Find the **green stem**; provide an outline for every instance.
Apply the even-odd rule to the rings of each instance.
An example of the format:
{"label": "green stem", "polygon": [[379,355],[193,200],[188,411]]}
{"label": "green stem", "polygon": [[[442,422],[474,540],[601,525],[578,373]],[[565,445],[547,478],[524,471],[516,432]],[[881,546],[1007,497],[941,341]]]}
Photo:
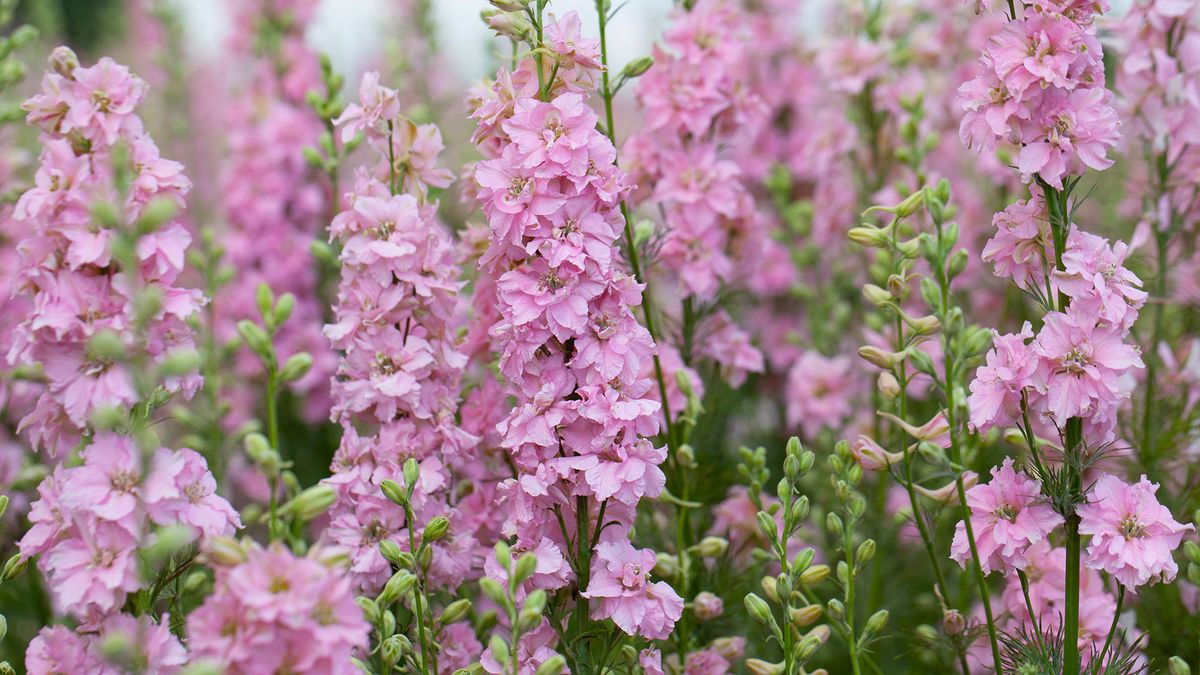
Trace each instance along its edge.
{"label": "green stem", "polygon": [[[431,640],[427,636],[424,614],[423,599],[424,585],[419,573],[416,586],[413,591],[414,617],[418,625],[418,636],[422,651],[420,663],[423,672],[432,675],[437,675],[436,664],[431,670],[428,666],[432,663],[436,663]],[[414,530],[415,519],[411,505],[405,505],[409,544],[409,550],[417,559],[418,572],[421,567],[419,552],[416,546]],[[514,655],[516,649],[514,644]]]}
{"label": "green stem", "polygon": [[1104,667],[1104,661],[1117,629],[1121,612],[1126,589],[1124,585],[1118,582],[1118,594],[1115,612],[1111,625],[1102,649],[1096,661],[1103,670]]}
{"label": "green stem", "polygon": [[1064,622],[1064,675],[1078,675],[1080,671],[1080,654],[1077,648],[1079,629],[1079,592],[1080,570],[1080,551],[1079,516],[1072,514],[1066,520],[1066,580]]}
{"label": "green stem", "polygon": [[[854,548],[852,538],[852,527],[848,523],[844,530],[843,542],[848,570],[845,595],[845,613],[848,630],[848,648],[852,671],[853,675],[861,675],[861,670],[855,623],[855,578],[857,574],[854,557]],[[847,513],[848,517],[853,518],[852,514]]]}
{"label": "green stem", "polygon": [[[272,449],[279,453],[282,458],[283,453],[279,446],[278,399],[278,386],[277,371],[273,364],[268,367],[267,380],[266,409],[268,425],[268,438]],[[274,541],[278,532],[278,518],[277,511],[278,503],[279,475],[273,475],[270,482],[268,535]]]}

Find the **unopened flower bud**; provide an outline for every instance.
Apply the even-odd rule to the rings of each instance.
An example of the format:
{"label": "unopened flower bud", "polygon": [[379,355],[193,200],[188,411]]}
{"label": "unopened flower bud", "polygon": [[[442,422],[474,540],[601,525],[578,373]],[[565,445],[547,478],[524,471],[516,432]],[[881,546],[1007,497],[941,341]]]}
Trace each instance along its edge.
{"label": "unopened flower bud", "polygon": [[715,536],[706,536],[701,541],[689,548],[689,551],[703,558],[717,558],[725,554],[729,546],[728,540],[724,538]]}
{"label": "unopened flower bud", "polygon": [[820,647],[822,643],[818,637],[810,635],[802,639],[797,646],[797,658],[802,662],[811,657]]}
{"label": "unopened flower bud", "polygon": [[[381,555],[392,565],[396,567],[408,567],[410,566],[402,563],[406,561],[411,561],[412,557],[401,549],[399,545],[390,539],[383,539],[379,545]],[[403,557],[408,555],[407,560]]]}
{"label": "unopened flower bud", "polygon": [[536,572],[537,562],[537,557],[532,553],[525,553],[517,560],[512,577],[512,582],[514,585],[519,584],[530,578]]}
{"label": "unopened flower bud", "polygon": [[745,661],[745,666],[748,672],[752,675],[778,675],[784,672],[784,663],[770,663],[761,659],[753,658]]}
{"label": "unopened flower bud", "polygon": [[387,479],[381,480],[381,490],[386,497],[395,504],[402,506],[407,503],[407,494],[401,486],[393,480]]}
{"label": "unopened flower bud", "polygon": [[490,577],[482,577],[479,581],[480,588],[486,596],[498,605],[503,606],[507,604],[507,596],[504,588],[497,580]]}
{"label": "unopened flower bud", "polygon": [[410,491],[415,490],[418,481],[420,476],[420,467],[415,458],[408,458],[405,462],[402,468],[402,473],[406,488]]}
{"label": "unopened flower bud", "polygon": [[680,571],[679,562],[677,556],[663,552],[656,553],[656,563],[653,571],[657,576],[672,578],[676,576]]}
{"label": "unopened flower bud", "polygon": [[894,304],[895,298],[886,290],[874,284],[867,284],[863,286],[863,295],[869,302],[876,306],[880,307]]}
{"label": "unopened flower bud", "polygon": [[773,517],[764,511],[757,512],[757,522],[759,531],[766,540],[770,542],[775,542],[778,538],[778,525]]}
{"label": "unopened flower bud", "polygon": [[722,599],[716,595],[708,591],[704,591],[696,595],[693,601],[693,611],[698,620],[705,621],[716,618],[723,613],[724,608]]}
{"label": "unopened flower bud", "polygon": [[337,496],[332,486],[325,484],[318,484],[304,490],[281,507],[280,512],[286,515],[290,515],[303,522],[311,521],[327,511],[336,500]]}
{"label": "unopened flower bud", "polygon": [[800,576],[800,581],[803,586],[812,586],[822,582],[829,576],[831,569],[828,565],[822,564],[817,564],[805,570]]}
{"label": "unopened flower bud", "polygon": [[953,636],[961,634],[965,629],[966,623],[962,614],[957,609],[945,609],[943,612],[943,629],[946,634]]}
{"label": "unopened flower bud", "polygon": [[926,624],[922,624],[917,626],[914,632],[919,640],[924,644],[929,645],[937,643],[939,639],[938,632],[933,627]]}
{"label": "unopened flower bud", "polygon": [[71,48],[64,46],[58,46],[52,51],[48,59],[48,64],[51,69],[63,77],[69,80],[74,80],[74,71],[80,67],[79,59]]}
{"label": "unopened flower bud", "polygon": [[823,606],[816,604],[811,604],[801,608],[789,608],[789,618],[792,624],[801,627],[806,627],[814,623],[820,618],[823,613]]}
{"label": "unopened flower bud", "polygon": [[751,593],[746,595],[745,600],[745,605],[750,616],[757,621],[764,624],[769,624],[771,620],[771,611],[769,606],[765,600],[755,594]]}
{"label": "unopened flower bud", "polygon": [[534,675],[560,675],[566,667],[565,657],[559,654],[555,654],[539,665]]}
{"label": "unopened flower bud", "polygon": [[827,605],[829,616],[836,621],[840,621],[845,615],[845,609],[844,605],[840,600],[833,598],[828,601]]}
{"label": "unopened flower bud", "polygon": [[874,558],[876,550],[876,542],[872,539],[868,538],[859,544],[855,554],[855,562],[859,565],[864,565]]}
{"label": "unopened flower bud", "polygon": [[645,55],[634,59],[627,64],[622,71],[622,75],[627,78],[635,78],[640,76],[649,70],[655,62],[651,56]]}
{"label": "unopened flower bud", "polygon": [[472,607],[471,599],[463,598],[453,602],[446,606],[439,618],[439,622],[444,626],[454,623],[465,617]]}
{"label": "unopened flower bud", "polygon": [[902,389],[896,377],[890,371],[881,371],[877,380],[877,389],[884,398],[888,400],[893,400],[900,395]]}
{"label": "unopened flower bud", "polygon": [[208,537],[204,543],[204,549],[205,559],[213,564],[225,566],[234,566],[246,561],[247,555],[245,547],[235,539],[228,537]]}
{"label": "unopened flower bud", "polygon": [[829,532],[836,537],[841,536],[844,530],[844,524],[840,516],[834,512],[829,512],[826,517],[826,527]]}
{"label": "unopened flower bud", "polygon": [[363,612],[364,618],[372,625],[376,625],[380,617],[380,610],[377,603],[373,599],[360,596],[354,599]]}
{"label": "unopened flower bud", "polygon": [[449,527],[449,520],[444,516],[438,516],[429,522],[426,526],[422,534],[422,542],[434,542],[442,538],[448,533]]}
{"label": "unopened flower bud", "polygon": [[886,246],[890,240],[891,235],[890,228],[884,229],[867,224],[861,226],[852,228],[847,232],[850,239],[861,246],[870,248]]}
{"label": "unopened flower bud", "polygon": [[694,448],[689,444],[682,444],[676,451],[675,455],[677,463],[684,468],[692,469],[697,467]]}
{"label": "unopened flower bud", "polygon": [[285,382],[293,382],[301,379],[308,373],[313,364],[313,358],[308,352],[300,352],[290,356],[280,370],[279,375],[280,379]]}
{"label": "unopened flower bud", "polygon": [[933,489],[924,487],[919,485],[914,485],[915,490],[920,494],[932,500],[943,504],[952,505],[957,503],[957,487],[955,481],[950,481],[941,487]]}
{"label": "unopened flower bud", "polygon": [[500,36],[523,41],[531,34],[533,27],[529,20],[522,14],[517,12],[493,12],[485,11],[482,15],[488,26]]}
{"label": "unopened flower bud", "polygon": [[415,575],[407,570],[401,569],[393,574],[386,583],[383,589],[377,599],[377,603],[382,607],[386,608],[411,591],[415,585],[416,581]]}
{"label": "unopened flower bud", "polygon": [[873,636],[879,634],[886,626],[889,617],[889,613],[887,609],[882,609],[875,612],[867,621],[864,630],[864,636]]}
{"label": "unopened flower bud", "polygon": [[780,596],[777,591],[776,584],[776,578],[772,576],[764,576],[760,582],[760,586],[769,599],[776,603],[780,602]]}
{"label": "unopened flower bud", "polygon": [[489,0],[491,5],[503,12],[523,12],[529,5],[532,0]]}
{"label": "unopened flower bud", "polygon": [[1168,671],[1169,675],[1190,675],[1191,671],[1190,667],[1180,656],[1172,656],[1168,661]]}
{"label": "unopened flower bud", "polygon": [[710,643],[710,647],[728,661],[735,661],[744,656],[745,652],[746,641],[744,637],[738,636],[736,637],[723,637],[715,639]]}
{"label": "unopened flower bud", "polygon": [[399,635],[392,635],[384,640],[380,647],[380,653],[385,663],[389,666],[394,666],[400,662],[405,653],[403,636]]}
{"label": "unopened flower bud", "polygon": [[904,321],[912,330],[915,335],[920,336],[930,335],[934,334],[940,330],[941,326],[940,322],[936,316],[931,315],[927,315],[919,317],[912,317],[904,314]]}
{"label": "unopened flower bud", "polygon": [[886,351],[873,346],[864,346],[858,349],[859,356],[870,363],[880,368],[887,370],[891,370],[903,362],[907,354],[907,351],[896,352]]}

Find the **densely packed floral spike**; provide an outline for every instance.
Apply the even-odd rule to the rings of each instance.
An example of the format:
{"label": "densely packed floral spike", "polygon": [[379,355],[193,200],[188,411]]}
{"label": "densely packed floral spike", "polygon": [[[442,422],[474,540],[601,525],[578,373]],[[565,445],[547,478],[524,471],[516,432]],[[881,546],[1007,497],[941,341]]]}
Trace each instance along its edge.
{"label": "densely packed floral spike", "polygon": [[[676,0],[662,12],[601,0],[572,12],[550,0],[488,0],[488,76],[467,84],[468,61],[439,21],[467,8],[418,0],[331,9],[315,0],[241,0],[213,11],[231,26],[214,57],[191,8],[155,0],[97,3],[67,11],[0,0],[0,276],[0,349],[0,672],[167,675],[313,673],[452,675],[880,675],[886,673],[1187,675],[1200,666],[1200,242],[1200,5],[1194,0],[844,0]],[[40,82],[25,82],[26,63],[39,47],[50,56]]]}

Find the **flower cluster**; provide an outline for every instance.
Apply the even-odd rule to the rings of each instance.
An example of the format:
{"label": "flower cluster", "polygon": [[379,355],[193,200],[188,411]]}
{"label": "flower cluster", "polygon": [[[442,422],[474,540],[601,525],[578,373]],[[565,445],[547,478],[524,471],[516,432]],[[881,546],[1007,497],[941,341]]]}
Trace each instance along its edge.
{"label": "flower cluster", "polygon": [[215,494],[216,484],[202,456],[189,449],[158,449],[147,459],[129,438],[109,432],[98,432],[83,453],[81,466],[60,466],[38,486],[38,500],[32,504],[29,519],[32,526],[18,544],[23,558],[39,556],[37,564],[44,575],[56,608],[91,624],[122,607],[128,594],[143,586],[139,570],[139,548],[155,543],[154,525],[183,525],[202,537],[228,536],[241,526],[240,518],[225,499]]}
{"label": "flower cluster", "polygon": [[213,593],[188,617],[188,647],[193,659],[215,663],[228,673],[316,672],[346,674],[361,672],[351,659],[366,650],[369,627],[354,597],[352,580],[335,562],[322,560],[323,551],[313,548],[307,556],[299,557],[277,543],[266,548],[250,545],[241,560],[218,567]]}
{"label": "flower cluster", "polygon": [[[377,592],[393,571],[377,547],[386,538],[407,550],[410,530],[450,511],[446,500],[456,477],[480,478],[470,473],[472,452],[478,440],[456,423],[462,374],[466,361],[455,336],[459,260],[449,233],[435,218],[436,203],[426,202],[427,187],[446,187],[451,176],[435,164],[443,145],[436,126],[419,126],[402,117],[396,91],[380,85],[378,73],[370,72],[363,76],[359,103],[350,105],[337,123],[346,141],[363,131],[380,160],[375,166],[359,169],[353,191],[346,196],[347,209],[338,214],[331,225],[331,237],[340,247],[341,278],[334,322],[324,329],[332,344],[342,355],[333,384],[333,418],[343,425],[342,443],[326,482],[338,491],[329,532],[332,541],[350,551],[354,577],[361,589]],[[477,565],[477,546],[469,531],[455,527],[453,537],[438,543],[433,574],[440,585],[457,586]],[[404,510],[382,494],[382,480],[401,481],[401,467],[409,457],[420,462],[420,484],[411,503],[420,522],[407,524]]]}
{"label": "flower cluster", "polygon": [[26,655],[26,670],[32,675],[53,675],[57,673],[115,673],[129,672],[126,668],[132,664],[144,672],[169,674],[178,672],[187,662],[187,652],[165,623],[155,624],[145,618],[137,618],[124,614],[114,614],[106,619],[92,631],[77,633],[63,626],[56,626],[43,630],[29,645]]}
{"label": "flower cluster", "polygon": [[[42,149],[34,185],[20,197],[13,214],[26,234],[19,245],[21,265],[14,284],[32,298],[32,310],[15,330],[9,363],[40,363],[47,380],[33,411],[20,422],[33,444],[55,458],[77,444],[97,410],[132,407],[143,393],[135,386],[139,369],[163,364],[172,354],[193,349],[194,334],[187,322],[205,302],[201,293],[177,285],[191,237],[179,222],[160,216],[162,203],[180,207],[190,186],[180,164],[163,158],[134,111],[146,93],[144,82],[107,57],[91,67],[82,67],[72,52],[61,47],[52,56],[39,93],[24,103],[29,122],[40,128]],[[190,397],[202,384],[199,375],[190,370],[163,381],[166,391]],[[132,231],[139,222],[151,229],[147,232]],[[117,209],[106,216],[99,209]]]}
{"label": "flower cluster", "polygon": [[[1086,436],[1099,444],[1111,441],[1115,433],[1118,409],[1129,394],[1128,372],[1143,365],[1138,349],[1124,341],[1147,297],[1137,276],[1123,266],[1129,250],[1122,241],[1112,246],[1107,239],[1073,228],[1066,240],[1060,269],[1053,269],[1053,251],[1045,251],[1044,232],[1034,232],[1044,215],[1035,215],[1024,225],[1010,228],[1003,224],[995,240],[1007,236],[1006,254],[996,253],[997,269],[1013,274],[1017,283],[1046,284],[1047,298],[1061,295],[1071,301],[1065,311],[1050,311],[1036,337],[1027,323],[1019,334],[997,335],[995,344],[970,386],[971,423],[982,432],[994,426],[1019,425],[1027,412],[1037,423],[1064,427],[1070,418],[1084,418]],[[1019,227],[1026,227],[1028,236],[1022,243],[1013,243]],[[1019,202],[1004,213],[1011,214],[1024,211],[1027,203]],[[1031,266],[1023,272],[1017,269],[1023,264]],[[1010,217],[996,220],[1012,224]]]}
{"label": "flower cluster", "polygon": [[472,115],[479,123],[475,138],[487,156],[474,168],[477,195],[489,224],[488,246],[480,262],[483,276],[494,279],[499,318],[490,331],[516,405],[497,428],[518,475],[500,486],[507,515],[504,534],[516,537],[516,551],[535,551],[540,561],[530,586],[552,590],[568,586],[573,576],[563,555],[578,556],[560,523],[573,530],[581,550],[604,521],[603,541],[594,553],[590,585],[580,591],[603,600],[592,607],[595,619],[613,618],[627,633],[660,638],[680,616],[683,601],[667,586],[645,581],[655,556],[634,550],[626,541],[638,500],[659,495],[666,480],[659,466],[667,454],[647,439],[659,430],[660,404],[652,397],[648,370],[656,346],[631,312],[641,301],[641,286],[620,270],[613,248],[624,223],[618,206],[630,188],[614,163],[615,149],[596,128],[597,116],[586,103],[598,59],[597,42],[580,37],[578,17],[571,13],[559,21],[549,20],[545,30],[556,77],[539,88],[541,57],[527,56],[514,73],[502,69],[491,90],[481,95]]}
{"label": "flower cluster", "polygon": [[[320,274],[310,250],[313,239],[320,235],[330,216],[330,193],[324,177],[305,160],[304,149],[317,144],[323,130],[322,122],[304,97],[321,83],[317,59],[303,40],[317,3],[311,0],[267,0],[240,4],[231,38],[232,52],[249,64],[249,79],[236,91],[227,110],[228,159],[221,172],[221,208],[228,227],[222,242],[227,262],[238,274],[214,299],[220,321],[216,331],[221,339],[237,338],[237,321],[257,318],[256,292],[265,283],[278,295],[290,292],[296,299],[291,318],[274,338],[281,362],[293,353],[308,352],[313,358],[313,367],[290,387],[303,397],[305,417],[314,421],[327,417],[330,403],[327,385],[336,363],[321,332],[326,313],[318,289]],[[228,390],[236,416],[253,410],[257,389],[247,386],[262,372],[258,357],[244,349],[237,356],[238,378]]]}
{"label": "flower cluster", "polygon": [[1095,34],[1095,12],[1107,10],[1107,2],[1021,2],[1025,14],[1005,24],[991,39],[981,57],[982,69],[978,76],[960,87],[960,103],[965,111],[960,132],[964,142],[981,150],[993,148],[999,140],[1018,146],[1017,167],[1027,183],[1035,175],[1056,188],[1061,188],[1064,175],[1078,172],[1084,166],[1102,170],[1112,164],[1106,153],[1119,142],[1119,122],[1106,87],[1101,45]]}

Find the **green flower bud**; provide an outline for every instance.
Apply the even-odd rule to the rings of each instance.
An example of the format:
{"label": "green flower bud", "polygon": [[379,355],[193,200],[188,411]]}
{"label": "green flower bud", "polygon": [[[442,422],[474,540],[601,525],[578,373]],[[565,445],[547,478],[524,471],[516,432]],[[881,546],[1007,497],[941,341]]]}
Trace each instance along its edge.
{"label": "green flower bud", "polygon": [[238,331],[244,341],[249,348],[261,357],[265,359],[270,358],[273,353],[273,347],[271,343],[270,338],[264,330],[258,325],[248,320],[240,320],[237,325]]}
{"label": "green flower bud", "polygon": [[908,354],[907,350],[899,352],[892,352],[883,350],[873,346],[864,346],[859,348],[858,353],[861,358],[878,367],[887,370],[892,370],[901,363]]}
{"label": "green flower bud", "polygon": [[841,536],[844,530],[843,521],[837,513],[831,512],[826,515],[826,526],[828,531],[834,536]]}
{"label": "green flower bud", "polygon": [[840,600],[833,598],[828,601],[827,604],[829,616],[836,621],[842,620],[845,614],[845,609],[844,605]]}
{"label": "green flower bud", "polygon": [[774,518],[764,511],[757,512],[757,522],[759,531],[768,541],[773,542],[778,541],[778,526]]}
{"label": "green flower bud", "polygon": [[831,569],[828,565],[822,564],[817,564],[805,570],[800,576],[800,581],[803,586],[813,586],[823,581],[829,576]]}
{"label": "green flower bud", "polygon": [[867,621],[863,633],[864,637],[873,636],[879,634],[885,627],[889,618],[889,613],[887,609],[882,609],[875,612]]}
{"label": "green flower bud", "polygon": [[381,490],[388,499],[397,505],[404,506],[407,502],[407,493],[399,484],[392,480],[388,479],[381,480]]}
{"label": "green flower bud", "polygon": [[416,579],[415,575],[408,571],[403,569],[396,572],[390,577],[377,599],[377,603],[382,607],[389,606],[402,597],[406,595],[412,590],[416,583]]}
{"label": "green flower bud", "polygon": [[512,583],[514,586],[522,583],[528,579],[535,573],[537,564],[537,557],[532,553],[525,553],[518,559],[512,574]]}
{"label": "green flower bud", "polygon": [[856,564],[861,566],[866,564],[874,557],[876,550],[876,542],[872,539],[865,539],[858,547],[856,551],[855,558]]}
{"label": "green flower bud", "polygon": [[566,664],[565,659],[562,655],[555,654],[542,663],[536,670],[535,675],[559,675],[564,669]]}
{"label": "green flower bud", "polygon": [[313,359],[311,355],[306,352],[299,352],[289,357],[279,372],[280,379],[285,382],[294,382],[304,377],[309,371],[313,364]]}
{"label": "green flower bud", "polygon": [[377,603],[372,599],[360,596],[355,599],[356,602],[363,611],[364,617],[371,625],[377,625],[380,618],[380,611]]}
{"label": "green flower bud", "polygon": [[788,608],[789,619],[792,624],[799,627],[806,627],[816,622],[821,616],[824,610],[822,606],[817,604],[811,604],[801,608]]}
{"label": "green flower bud", "polygon": [[380,647],[382,657],[385,663],[389,666],[393,666],[399,663],[403,657],[405,652],[405,641],[402,635],[392,635],[384,640]]}
{"label": "green flower bud", "polygon": [[500,635],[494,634],[489,643],[489,648],[494,659],[500,663],[506,663],[509,658],[509,649],[508,645]]}
{"label": "green flower bud", "polygon": [[479,581],[480,588],[486,596],[498,605],[503,607],[508,605],[508,601],[505,590],[501,584],[494,579],[487,577],[482,577]]}
{"label": "green flower bud", "polygon": [[698,544],[694,545],[687,550],[701,557],[710,559],[719,557],[725,554],[729,546],[729,541],[721,537],[711,536],[705,536]]}
{"label": "green flower bud", "polygon": [[764,624],[769,624],[771,620],[771,611],[769,606],[765,600],[753,593],[750,593],[745,596],[745,605],[750,616],[757,621]]}
{"label": "green flower bud", "polygon": [[247,561],[247,552],[244,546],[238,541],[230,537],[211,537],[206,540],[204,549],[206,559],[211,563],[222,566],[234,566]]}
{"label": "green flower bud", "polygon": [[25,570],[28,563],[28,559],[23,559],[18,553],[9,558],[5,565],[3,570],[2,581],[10,581],[21,575]]}
{"label": "green flower bud", "polygon": [[621,74],[627,78],[636,78],[648,71],[650,67],[655,63],[651,56],[641,56],[630,61],[624,68]]}
{"label": "green flower bud", "polygon": [[438,541],[448,533],[450,522],[445,516],[438,516],[429,522],[426,526],[422,534],[422,541],[427,543]]}
{"label": "green flower bud", "polygon": [[420,476],[420,466],[414,458],[408,458],[403,466],[402,473],[406,487],[410,494],[415,488]]}
{"label": "green flower bud", "polygon": [[294,310],[296,300],[294,295],[289,292],[282,295],[275,304],[272,314],[272,321],[274,326],[278,327],[285,323],[290,317]]}
{"label": "green flower bud", "polygon": [[1190,675],[1191,670],[1188,664],[1179,656],[1172,656],[1168,661],[1168,671],[1169,675]]}
{"label": "green flower bud", "polygon": [[306,489],[285,504],[280,510],[284,515],[291,515],[303,522],[311,521],[329,509],[336,500],[336,493],[331,485],[319,484]]}

